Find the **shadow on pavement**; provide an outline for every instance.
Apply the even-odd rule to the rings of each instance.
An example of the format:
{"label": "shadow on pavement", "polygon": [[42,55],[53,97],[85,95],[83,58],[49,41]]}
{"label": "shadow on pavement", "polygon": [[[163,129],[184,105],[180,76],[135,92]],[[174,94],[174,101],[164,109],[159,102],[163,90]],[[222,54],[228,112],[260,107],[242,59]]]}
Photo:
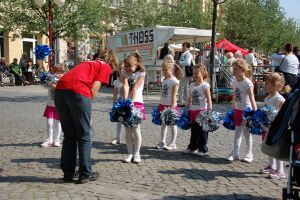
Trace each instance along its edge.
{"label": "shadow on pavement", "polygon": [[11,162],[14,163],[27,163],[34,162],[47,164],[47,167],[52,168],[54,168],[59,169],[60,167],[60,158],[21,158],[19,159],[11,159]]}
{"label": "shadow on pavement", "polygon": [[0,102],[30,102],[35,103],[46,102],[47,96],[15,96],[13,97],[0,97]]}
{"label": "shadow on pavement", "polygon": [[215,200],[213,199],[224,200],[222,199],[226,200],[229,199],[231,200],[238,199],[247,199],[264,200],[274,200],[274,198],[268,197],[255,196],[250,194],[239,194],[221,195],[217,194],[215,195],[189,196],[167,196],[163,197],[163,200],[200,200],[198,199],[205,200],[210,199]]}
{"label": "shadow on pavement", "polygon": [[63,183],[61,179],[53,178],[40,177],[34,176],[0,176],[0,183],[8,182],[12,183],[29,182],[49,183]]}
{"label": "shadow on pavement", "polygon": [[25,147],[30,146],[31,147],[36,146],[40,146],[41,143],[40,142],[38,143],[19,143],[13,144],[15,143],[9,144],[0,144],[0,147],[11,147],[9,146],[13,147],[17,147],[20,146]]}
{"label": "shadow on pavement", "polygon": [[184,177],[188,179],[199,180],[207,181],[211,181],[216,180],[216,176],[217,177],[233,178],[231,177],[239,178],[247,178],[252,177],[259,178],[256,176],[249,175],[252,173],[246,172],[242,172],[223,170],[215,171],[211,171],[204,169],[188,169],[180,168],[182,169],[170,170],[166,170],[158,171],[159,173],[172,175],[173,174],[180,174]]}

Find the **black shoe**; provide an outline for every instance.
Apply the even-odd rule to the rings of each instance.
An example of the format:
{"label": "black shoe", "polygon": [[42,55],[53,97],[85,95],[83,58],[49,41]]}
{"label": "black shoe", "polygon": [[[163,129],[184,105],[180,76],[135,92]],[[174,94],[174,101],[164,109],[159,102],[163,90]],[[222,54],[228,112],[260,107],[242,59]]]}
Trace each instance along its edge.
{"label": "black shoe", "polygon": [[72,176],[64,176],[63,178],[63,182],[68,183],[74,183],[74,177]]}
{"label": "black shoe", "polygon": [[79,179],[74,183],[78,184],[82,184],[87,183],[90,181],[94,181],[98,179],[99,175],[97,172],[93,172],[89,177],[79,177]]}

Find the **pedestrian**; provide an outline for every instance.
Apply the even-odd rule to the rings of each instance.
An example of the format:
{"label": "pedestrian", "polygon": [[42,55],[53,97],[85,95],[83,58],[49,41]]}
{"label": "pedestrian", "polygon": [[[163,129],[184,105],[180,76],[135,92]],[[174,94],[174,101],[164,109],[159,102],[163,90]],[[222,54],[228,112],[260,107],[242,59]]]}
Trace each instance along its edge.
{"label": "pedestrian", "polygon": [[[179,84],[179,80],[182,76],[182,71],[180,67],[178,65],[171,61],[172,62],[163,62],[162,66],[162,70],[164,77],[164,79],[162,83],[162,89],[160,103],[158,107],[158,111],[161,112],[168,108],[174,109],[174,110],[178,111],[177,102],[177,98],[176,98],[178,90]],[[161,140],[157,146],[155,147],[158,149],[173,150],[177,149],[176,145],[177,133],[177,126],[175,125],[170,125],[171,131],[171,142],[167,145],[166,146],[167,127],[169,126],[161,124]]]}
{"label": "pedestrian", "polygon": [[[285,81],[283,75],[284,74],[273,72],[269,74],[265,76],[265,90],[268,95],[264,100],[264,103],[269,106],[273,109],[279,111],[285,101],[284,97],[279,93],[287,93],[291,90],[289,86],[285,86]],[[264,168],[259,171],[264,174],[269,174],[269,177],[275,179],[282,179],[286,178],[285,171],[284,173],[283,166],[283,161],[268,156],[268,161],[269,159],[268,165]],[[266,137],[266,133],[268,132],[268,127],[264,127],[264,129],[262,134],[262,138],[263,142]]]}
{"label": "pedestrian", "polygon": [[4,87],[3,78],[5,77],[9,77],[10,81],[10,84],[13,85],[14,85],[14,76],[13,74],[8,71],[10,71],[8,66],[7,65],[4,57],[3,56],[0,60],[0,83],[1,87]]}
{"label": "pedestrian", "polygon": [[[293,89],[297,82],[297,78],[299,65],[299,61],[297,57],[293,54],[293,45],[290,43],[286,43],[284,49],[285,49],[285,53],[284,54],[280,54],[272,55],[270,59],[280,63],[278,67],[274,70],[277,72],[279,72],[283,73],[285,80],[286,85],[288,85]],[[288,96],[284,95],[285,98],[288,98],[286,97]]]}
{"label": "pedestrian", "polygon": [[249,107],[255,111],[257,108],[254,96],[253,88],[253,84],[250,79],[251,75],[251,70],[245,60],[241,59],[237,59],[233,64],[233,73],[236,79],[232,84],[234,93],[233,96],[234,121],[235,125],[234,146],[233,150],[230,154],[227,159],[230,161],[239,160],[239,153],[240,147],[242,140],[242,133],[244,135],[246,142],[247,153],[243,160],[244,161],[250,163],[253,161],[252,144],[252,136],[246,127],[242,125],[242,118],[244,110]]}
{"label": "pedestrian", "polygon": [[[125,72],[123,75],[123,81],[122,79],[124,90],[124,95],[125,99],[131,98],[133,103],[136,108],[140,110],[143,114],[143,118],[145,121],[146,117],[143,100],[143,91],[145,76],[145,71],[143,62],[141,57],[138,53],[134,53],[127,56],[124,61]],[[126,141],[128,153],[127,157],[123,161],[127,163],[132,162],[137,163],[141,162],[140,151],[141,146],[142,142],[141,129],[140,124],[135,127],[125,127]]]}
{"label": "pedestrian", "polygon": [[208,137],[208,132],[203,130],[201,126],[195,120],[197,115],[202,112],[206,112],[212,109],[212,103],[210,91],[210,86],[208,82],[208,73],[206,67],[201,63],[193,67],[193,76],[194,82],[190,84],[188,102],[190,119],[191,123],[191,133],[190,142],[186,150],[181,153],[190,154],[195,154],[199,156],[206,156],[209,154],[207,145]]}
{"label": "pedestrian", "polygon": [[[60,135],[61,137],[61,123],[59,119],[59,116],[56,109],[54,102],[54,95],[56,84],[53,83],[48,86],[48,95],[46,107],[43,115],[47,120],[47,137],[41,145],[43,147],[50,147],[52,146],[57,147],[61,146]],[[53,67],[53,74],[59,79],[63,76],[64,72],[63,66],[62,65],[58,65]],[[56,135],[54,140],[54,134]]]}
{"label": "pedestrian", "polygon": [[26,80],[25,75],[22,74],[22,70],[20,66],[19,64],[18,66],[18,59],[16,58],[14,58],[13,61],[14,62],[9,65],[9,68],[12,74],[14,75],[15,79],[15,85],[24,85],[25,87],[26,83]]}
{"label": "pedestrian", "polygon": [[76,183],[80,184],[95,180],[98,178],[98,174],[92,171],[90,156],[91,158],[91,112],[92,100],[96,98],[96,95],[100,88],[104,84],[108,84],[111,71],[115,66],[111,65],[105,61],[105,56],[101,56],[101,60],[90,61],[82,62],[66,73],[58,82],[55,91],[55,104],[61,121],[62,129],[64,133],[61,158],[61,168],[64,174],[63,181],[66,182],[74,182],[74,175],[76,166],[77,154],[77,150],[79,155],[79,178]]}
{"label": "pedestrian", "polygon": [[192,74],[193,56],[190,51],[191,44],[188,42],[184,42],[182,45],[182,49],[183,53],[181,55],[179,60],[179,64],[183,71],[185,72],[183,77],[180,80],[179,91],[179,106],[182,107],[186,105],[186,101],[188,96],[188,92],[189,82],[191,78]]}
{"label": "pedestrian", "polygon": [[[113,83],[114,88],[113,91],[113,104],[115,103],[118,98],[124,98],[124,93],[123,95],[124,89],[123,91],[123,86],[121,78],[121,76],[124,72],[124,63],[120,63],[118,66],[117,73],[117,78]],[[121,122],[117,122],[116,133],[116,137],[111,142],[111,144],[115,145],[120,144],[122,132],[122,124]]]}

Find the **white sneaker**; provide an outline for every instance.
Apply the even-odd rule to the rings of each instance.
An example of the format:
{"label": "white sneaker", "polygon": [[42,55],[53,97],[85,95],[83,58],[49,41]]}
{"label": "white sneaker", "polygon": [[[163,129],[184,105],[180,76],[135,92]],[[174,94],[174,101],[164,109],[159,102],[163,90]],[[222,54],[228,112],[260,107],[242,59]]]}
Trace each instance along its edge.
{"label": "white sneaker", "polygon": [[44,142],[40,145],[43,147],[51,147],[53,143],[53,142],[48,139],[44,140]]}
{"label": "white sneaker", "polygon": [[121,142],[116,139],[115,139],[111,141],[111,144],[115,145],[120,144],[120,143]]}
{"label": "white sneaker", "polygon": [[177,149],[176,144],[172,143],[173,144],[169,144],[169,145],[164,147],[164,149],[169,150],[169,151],[176,150]]}
{"label": "white sneaker", "polygon": [[284,172],[280,172],[277,170],[276,169],[273,173],[269,174],[269,178],[274,179],[286,179],[286,176]]}
{"label": "white sneaker", "polygon": [[56,139],[53,144],[53,146],[58,147],[62,146],[61,145],[60,139]]}
{"label": "white sneaker", "polygon": [[206,152],[205,153],[201,151],[199,151],[195,154],[201,157],[208,156],[209,154],[210,153]]}
{"label": "white sneaker", "polygon": [[198,151],[199,150],[195,150],[193,151],[189,149],[186,149],[181,152],[184,154],[193,154],[197,155]]}
{"label": "white sneaker", "polygon": [[126,163],[130,163],[133,157],[133,155],[132,154],[128,154],[127,157],[122,161]]}
{"label": "white sneaker", "polygon": [[237,155],[233,152],[231,152],[229,156],[227,158],[228,162],[229,161],[239,160],[239,155]]}
{"label": "white sneaker", "polygon": [[246,154],[245,158],[243,160],[244,162],[251,163],[253,160],[253,154]]}
{"label": "white sneaker", "polygon": [[161,142],[155,147],[158,149],[164,149],[166,146],[167,145],[163,142]]}
{"label": "white sneaker", "polygon": [[133,160],[134,163],[140,163],[141,162],[141,158],[140,155],[134,155]]}

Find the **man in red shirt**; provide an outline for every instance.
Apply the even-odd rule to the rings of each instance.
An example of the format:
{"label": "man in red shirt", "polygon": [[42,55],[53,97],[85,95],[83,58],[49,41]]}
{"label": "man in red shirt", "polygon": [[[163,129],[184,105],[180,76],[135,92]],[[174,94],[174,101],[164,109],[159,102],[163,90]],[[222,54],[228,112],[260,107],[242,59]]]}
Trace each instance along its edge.
{"label": "man in red shirt", "polygon": [[78,145],[79,163],[79,179],[75,182],[79,184],[95,180],[98,178],[98,174],[93,172],[92,171],[90,160],[91,154],[91,100],[94,99],[102,84],[108,84],[111,71],[111,65],[101,60],[92,61],[82,62],[66,73],[58,82],[55,91],[55,103],[58,113],[59,114],[64,135],[61,158],[61,168],[64,173],[63,182],[74,182],[74,175],[76,166],[77,152],[77,147]]}

